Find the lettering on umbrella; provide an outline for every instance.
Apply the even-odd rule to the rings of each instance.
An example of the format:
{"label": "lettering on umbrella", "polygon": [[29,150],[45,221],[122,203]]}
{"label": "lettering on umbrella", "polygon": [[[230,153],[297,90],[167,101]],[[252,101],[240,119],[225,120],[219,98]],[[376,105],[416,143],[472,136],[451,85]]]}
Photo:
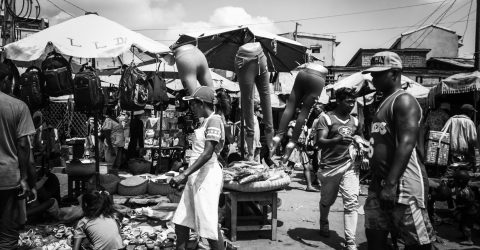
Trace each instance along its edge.
{"label": "lettering on umbrella", "polygon": [[82,46],[78,44],[74,44],[74,40],[73,42],[74,39],[70,38],[66,38],[70,40],[70,42],[71,46],[78,47],[82,47]]}

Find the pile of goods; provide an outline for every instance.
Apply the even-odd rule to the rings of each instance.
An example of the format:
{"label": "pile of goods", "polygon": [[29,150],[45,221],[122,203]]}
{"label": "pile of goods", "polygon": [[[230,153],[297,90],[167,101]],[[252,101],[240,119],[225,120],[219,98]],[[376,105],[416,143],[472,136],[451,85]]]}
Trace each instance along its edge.
{"label": "pile of goods", "polygon": [[168,195],[176,192],[176,189],[171,188],[168,183],[170,179],[179,174],[178,172],[170,171],[170,172],[160,175],[143,174],[137,175],[122,175],[119,177],[109,174],[100,176],[100,185],[106,189],[111,195],[118,194],[124,196],[138,196],[147,194],[150,195]]}
{"label": "pile of goods", "polygon": [[48,225],[42,228],[37,228],[31,229],[26,232],[20,233],[19,240],[18,244],[19,244],[20,249],[31,249],[54,250],[68,250],[72,249],[74,231],[72,227],[67,227],[62,224],[58,224],[60,225],[54,226]]}
{"label": "pile of goods", "polygon": [[223,171],[224,187],[228,189],[247,192],[259,192],[285,188],[290,184],[290,179],[283,169],[275,168],[277,169],[272,169],[259,163],[251,161],[239,161],[230,163]]}

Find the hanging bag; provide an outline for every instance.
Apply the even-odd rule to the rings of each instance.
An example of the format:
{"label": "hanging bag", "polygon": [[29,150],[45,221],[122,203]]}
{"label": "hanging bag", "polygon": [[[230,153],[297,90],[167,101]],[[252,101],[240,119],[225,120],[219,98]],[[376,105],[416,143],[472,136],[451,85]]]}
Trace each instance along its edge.
{"label": "hanging bag", "polygon": [[89,66],[83,65],[80,70],[75,76],[74,81],[74,89],[75,111],[89,111],[98,110],[103,108],[104,100],[104,95],[103,91],[101,87],[101,83],[100,79],[93,68]]}
{"label": "hanging bag", "polygon": [[44,81],[43,76],[41,70],[37,67],[31,66],[21,75],[19,81],[14,92],[17,97],[26,103],[29,108],[33,112],[42,108],[48,103],[48,96],[44,92],[42,88],[44,85]]}
{"label": "hanging bag", "polygon": [[41,67],[44,74],[45,80],[45,92],[50,96],[56,97],[64,95],[68,95],[73,93],[73,86],[72,71],[69,62],[60,54],[54,51],[47,55],[46,59],[42,63]]}
{"label": "hanging bag", "polygon": [[145,73],[141,71],[132,63],[130,66],[126,68],[122,75],[119,86],[120,100],[120,105],[123,110],[132,111],[138,111],[144,109],[148,101],[148,86],[147,77]]}
{"label": "hanging bag", "polygon": [[159,69],[160,63],[157,68],[155,73],[150,76],[149,81],[153,88],[152,99],[152,106],[153,104],[155,110],[160,111],[164,111],[166,110],[168,106],[169,98],[167,92],[166,84],[164,79],[160,74]]}

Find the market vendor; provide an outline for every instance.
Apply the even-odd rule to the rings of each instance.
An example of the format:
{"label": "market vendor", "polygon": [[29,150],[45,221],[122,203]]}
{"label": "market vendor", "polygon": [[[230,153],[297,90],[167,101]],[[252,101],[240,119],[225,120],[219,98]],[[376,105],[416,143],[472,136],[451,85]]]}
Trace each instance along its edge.
{"label": "market vendor", "polygon": [[193,229],[201,237],[208,239],[211,249],[223,249],[223,238],[219,229],[218,218],[218,209],[219,197],[221,192],[223,179],[222,169],[219,164],[217,156],[222,149],[225,139],[224,125],[220,116],[214,112],[214,106],[217,102],[214,90],[208,87],[203,86],[196,89],[191,96],[183,98],[190,101],[190,108],[196,116],[204,118],[202,125],[194,131],[195,138],[192,145],[192,154],[190,160],[189,167],[182,173],[171,180],[170,184],[174,187],[186,183],[184,191],[172,221],[175,223],[175,230],[177,237],[177,249],[186,249],[186,244],[189,238],[189,229]]}
{"label": "market vendor", "polygon": [[102,128],[102,133],[104,134],[106,143],[105,152],[106,161],[113,164],[112,168],[116,170],[120,169],[121,166],[125,157],[124,149],[125,143],[124,131],[122,126],[115,117],[114,110],[108,110],[103,123]]}

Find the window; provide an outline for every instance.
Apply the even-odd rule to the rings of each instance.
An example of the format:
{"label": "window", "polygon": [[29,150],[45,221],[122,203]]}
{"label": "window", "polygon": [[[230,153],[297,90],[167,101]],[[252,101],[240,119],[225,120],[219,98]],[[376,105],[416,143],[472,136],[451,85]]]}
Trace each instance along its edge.
{"label": "window", "polygon": [[320,45],[314,45],[316,46],[311,46],[310,49],[311,49],[311,53],[320,53],[320,50],[322,46]]}

